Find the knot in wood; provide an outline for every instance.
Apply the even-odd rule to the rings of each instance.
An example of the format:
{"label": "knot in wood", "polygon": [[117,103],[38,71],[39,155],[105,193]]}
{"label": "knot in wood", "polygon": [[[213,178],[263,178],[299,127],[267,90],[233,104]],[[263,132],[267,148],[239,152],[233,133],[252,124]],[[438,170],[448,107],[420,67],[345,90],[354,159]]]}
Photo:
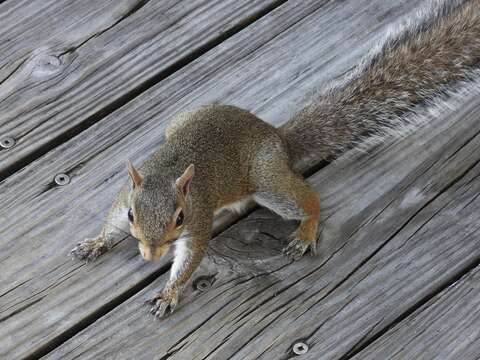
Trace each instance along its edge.
{"label": "knot in wood", "polygon": [[59,72],[61,68],[62,63],[59,57],[53,55],[43,54],[39,54],[34,56],[30,63],[32,70],[31,74],[36,77],[45,77],[50,76]]}

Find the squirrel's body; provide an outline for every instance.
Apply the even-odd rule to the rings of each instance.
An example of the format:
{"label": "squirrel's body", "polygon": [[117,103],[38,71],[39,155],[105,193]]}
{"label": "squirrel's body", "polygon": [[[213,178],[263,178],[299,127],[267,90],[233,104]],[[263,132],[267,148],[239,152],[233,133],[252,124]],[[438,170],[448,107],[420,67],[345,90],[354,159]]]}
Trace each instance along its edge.
{"label": "squirrel's body", "polygon": [[103,229],[99,236],[79,244],[72,252],[79,258],[92,260],[110,248],[118,230],[130,232],[139,242],[140,252],[145,259],[152,260],[162,257],[174,242],[176,249],[169,282],[163,292],[154,298],[153,312],[161,317],[169,307],[172,312],[177,303],[179,293],[202,259],[211,236],[214,215],[222,208],[238,208],[249,198],[286,218],[299,220],[300,224],[292,242],[286,248],[287,255],[295,259],[301,257],[308,248],[315,250],[320,212],[318,196],[297,172],[322,160],[331,158],[365,140],[380,135],[399,132],[410,124],[407,114],[416,111],[417,107],[445,96],[452,88],[478,74],[480,67],[480,0],[453,0],[438,3],[432,14],[385,41],[376,53],[368,58],[343,82],[325,92],[317,101],[300,112],[287,124],[277,129],[266,123],[247,111],[231,106],[216,105],[204,106],[194,111],[177,115],[166,129],[166,141],[142,166],[138,171],[129,163],[130,183],[123,187],[112,206]]}
{"label": "squirrel's body", "polygon": [[[199,188],[199,194],[193,193],[196,188],[191,189],[192,195],[199,196],[215,210],[227,205],[241,200],[248,194],[254,192],[254,184],[250,181],[252,162],[261,164],[261,157],[262,149],[278,149],[278,152],[286,155],[286,149],[277,129],[259,119],[247,111],[232,106],[216,105],[202,107],[194,111],[181,114],[174,118],[167,129],[168,136],[160,151],[153,155],[142,167],[147,173],[155,173],[156,169],[170,168],[173,176],[178,176],[191,164],[195,164],[195,176],[202,177],[202,186],[216,191],[203,191]],[[204,162],[206,158],[222,171],[212,171],[211,167]]]}

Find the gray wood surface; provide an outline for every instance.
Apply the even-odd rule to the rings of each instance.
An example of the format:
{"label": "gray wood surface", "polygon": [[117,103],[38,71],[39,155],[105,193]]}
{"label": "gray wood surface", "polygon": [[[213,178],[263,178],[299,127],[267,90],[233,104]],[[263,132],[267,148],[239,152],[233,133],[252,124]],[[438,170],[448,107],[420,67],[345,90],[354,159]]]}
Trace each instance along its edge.
{"label": "gray wood surface", "polygon": [[193,0],[187,1],[167,0],[76,1],[72,0],[48,1],[39,0],[35,1],[8,1],[0,5],[1,40],[0,45],[0,110],[2,117],[0,124],[0,136],[10,136],[16,139],[17,145],[8,151],[0,151],[0,175],[6,176],[14,169],[27,163],[101,118],[159,80],[198,55],[237,27],[252,21],[265,10],[283,2],[278,0],[231,0],[225,1]]}
{"label": "gray wood surface", "polygon": [[380,359],[387,358],[393,360],[416,359],[440,359],[444,360],[473,359],[478,359],[480,351],[480,268],[478,267],[433,298],[398,325],[384,335],[377,341],[355,356],[355,360]]}
{"label": "gray wood surface", "polygon": [[480,190],[480,101],[477,95],[464,104],[444,113],[435,123],[403,141],[381,147],[370,156],[341,161],[327,167],[309,179],[321,195],[324,212],[323,240],[318,257],[307,257],[298,262],[289,264],[278,253],[294,226],[263,210],[257,211],[218,236],[211,244],[209,256],[195,277],[214,279],[211,289],[202,293],[191,286],[182,307],[166,320],[156,321],[149,313],[142,300],[159,290],[167,277],[163,275],[149,286],[49,354],[46,359],[130,359],[293,359],[292,347],[298,340],[307,343],[311,350],[300,359],[340,359],[386,327],[424,298],[437,291],[480,258],[480,201],[478,197]]}
{"label": "gray wood surface", "polygon": [[[328,80],[341,75],[367,51],[375,39],[382,34],[386,26],[420,4],[412,0],[396,1],[394,7],[389,1],[314,2],[290,1],[175,74],[74,138],[50,152],[0,184],[2,233],[0,239],[0,350],[0,356],[7,359],[45,352],[142,288],[167,269],[164,265],[142,262],[132,240],[120,241],[110,254],[89,265],[71,261],[66,254],[76,242],[99,231],[103,216],[114,194],[125,179],[124,162],[128,157],[138,164],[155,150],[162,139],[166,122],[174,113],[205,103],[220,101],[248,108],[272,123],[278,124],[286,120],[308,100],[307,93]],[[59,188],[53,182],[54,175],[66,172],[71,178],[71,184]]]}

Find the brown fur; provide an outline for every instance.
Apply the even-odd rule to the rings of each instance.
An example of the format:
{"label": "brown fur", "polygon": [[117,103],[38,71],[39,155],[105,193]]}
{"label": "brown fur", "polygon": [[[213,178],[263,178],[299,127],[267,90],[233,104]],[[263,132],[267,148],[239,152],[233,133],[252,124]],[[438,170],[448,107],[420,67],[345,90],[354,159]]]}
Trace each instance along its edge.
{"label": "brown fur", "polygon": [[444,1],[420,23],[410,25],[399,35],[389,38],[377,52],[356,69],[346,83],[330,89],[312,104],[301,111],[281,129],[290,150],[293,162],[297,168],[314,165],[322,160],[331,159],[375,133],[380,134],[401,128],[405,123],[407,114],[415,110],[419,105],[445,95],[446,90],[454,88],[459,82],[468,80],[474,71],[478,71],[480,64],[480,0],[469,0],[467,1]]}
{"label": "brown fur", "polygon": [[[315,103],[301,112],[281,129],[276,129],[247,111],[232,106],[212,105],[179,115],[173,119],[166,131],[166,140],[159,150],[137,170],[129,164],[130,186],[123,187],[113,206],[101,235],[78,245],[72,252],[79,258],[93,259],[109,248],[112,242],[112,221],[118,228],[131,208],[130,232],[139,240],[139,247],[143,257],[150,260],[163,256],[174,242],[176,250],[170,278],[165,289],[152,299],[152,312],[159,316],[176,307],[181,290],[201,261],[211,236],[214,213],[220,208],[248,197],[286,218],[299,220],[300,224],[293,240],[284,251],[291,257],[298,260],[309,247],[314,250],[317,237],[320,208],[317,193],[293,170],[300,169],[301,160],[310,165],[343,151],[356,143],[366,135],[402,124],[403,116],[420,104],[442,94],[447,87],[468,79],[470,73],[478,68],[480,57],[480,0],[470,0],[439,7],[435,15],[420,25],[414,25],[398,37],[388,40],[380,52],[361,66],[342,86],[332,89]],[[181,212],[184,222],[178,221]]]}

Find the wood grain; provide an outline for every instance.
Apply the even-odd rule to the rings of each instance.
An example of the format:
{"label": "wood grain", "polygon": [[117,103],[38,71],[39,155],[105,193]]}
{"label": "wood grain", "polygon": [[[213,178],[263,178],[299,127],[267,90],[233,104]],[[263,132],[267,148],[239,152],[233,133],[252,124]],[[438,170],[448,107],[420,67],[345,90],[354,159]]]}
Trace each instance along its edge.
{"label": "wood grain", "polygon": [[438,290],[469,266],[480,259],[480,202],[478,196],[480,189],[480,100],[475,96],[461,106],[446,113],[432,125],[414,135],[395,144],[383,146],[370,156],[342,161],[315,174],[310,180],[321,195],[324,212],[323,240],[318,257],[307,257],[289,265],[279,254],[279,250],[295,227],[261,209],[220,235],[212,242],[209,256],[198,276],[209,276],[215,279],[211,290],[202,294],[191,288],[181,308],[166,320],[156,321],[148,315],[142,300],[160,288],[167,276],[162,276],[152,284],[52,352],[46,359],[72,359],[81,355],[82,359],[125,359],[133,357],[137,359],[286,359],[294,356],[290,349],[296,341],[304,341],[311,349],[302,359],[339,359],[386,327],[424,298]]}
{"label": "wood grain", "polygon": [[478,267],[437,295],[399,324],[363,351],[356,355],[353,359],[378,359],[387,358],[392,360],[401,359],[450,359],[454,360],[459,359],[465,360],[478,359],[480,352],[480,329],[478,325],[480,321],[480,268]]}
{"label": "wood grain", "polygon": [[[279,8],[146,92],[130,103],[26,167],[0,184],[2,232],[0,238],[0,357],[10,359],[44,353],[123,301],[165,271],[164,264],[145,263],[139,258],[131,240],[120,241],[110,254],[87,266],[67,258],[68,252],[77,241],[96,234],[111,200],[125,179],[124,162],[128,157],[138,164],[155,150],[162,140],[166,122],[174,113],[206,103],[221,101],[250,109],[271,123],[281,124],[308,101],[307,92],[346,72],[366,52],[393,20],[419,6],[417,1],[407,0],[392,2],[363,0],[342,2],[314,2],[292,1]],[[71,178],[70,184],[59,188],[52,180],[59,173],[67,173]]]}
{"label": "wood grain", "polygon": [[72,0],[46,1],[29,1],[0,3],[1,38],[6,40],[0,42],[0,110],[2,117],[0,124],[0,137],[10,136],[16,139],[17,145],[7,151],[0,151],[0,175],[4,177],[97,121],[188,62],[232,32],[237,31],[267,10],[282,3],[281,0],[256,1],[242,0],[216,1],[198,0],[187,1],[169,0],[76,1]]}
{"label": "wood grain", "polygon": [[209,256],[196,276],[214,278],[212,289],[202,293],[191,287],[181,308],[166,320],[157,321],[149,315],[141,300],[151,295],[165,282],[167,276],[162,276],[152,284],[49,354],[46,359],[72,359],[79,356],[83,359],[229,359],[293,359],[292,346],[299,341],[307,343],[311,349],[301,359],[339,359],[388,326],[423,299],[443,287],[465,269],[480,260],[480,199],[480,101],[477,95],[450,112],[446,112],[432,125],[403,141],[378,148],[372,155],[356,159],[346,159],[324,169],[309,179],[321,195],[324,212],[323,240],[318,257],[308,257],[289,265],[279,254],[279,249],[294,228],[292,223],[286,223],[264,210],[258,211],[221,234],[211,244]]}

